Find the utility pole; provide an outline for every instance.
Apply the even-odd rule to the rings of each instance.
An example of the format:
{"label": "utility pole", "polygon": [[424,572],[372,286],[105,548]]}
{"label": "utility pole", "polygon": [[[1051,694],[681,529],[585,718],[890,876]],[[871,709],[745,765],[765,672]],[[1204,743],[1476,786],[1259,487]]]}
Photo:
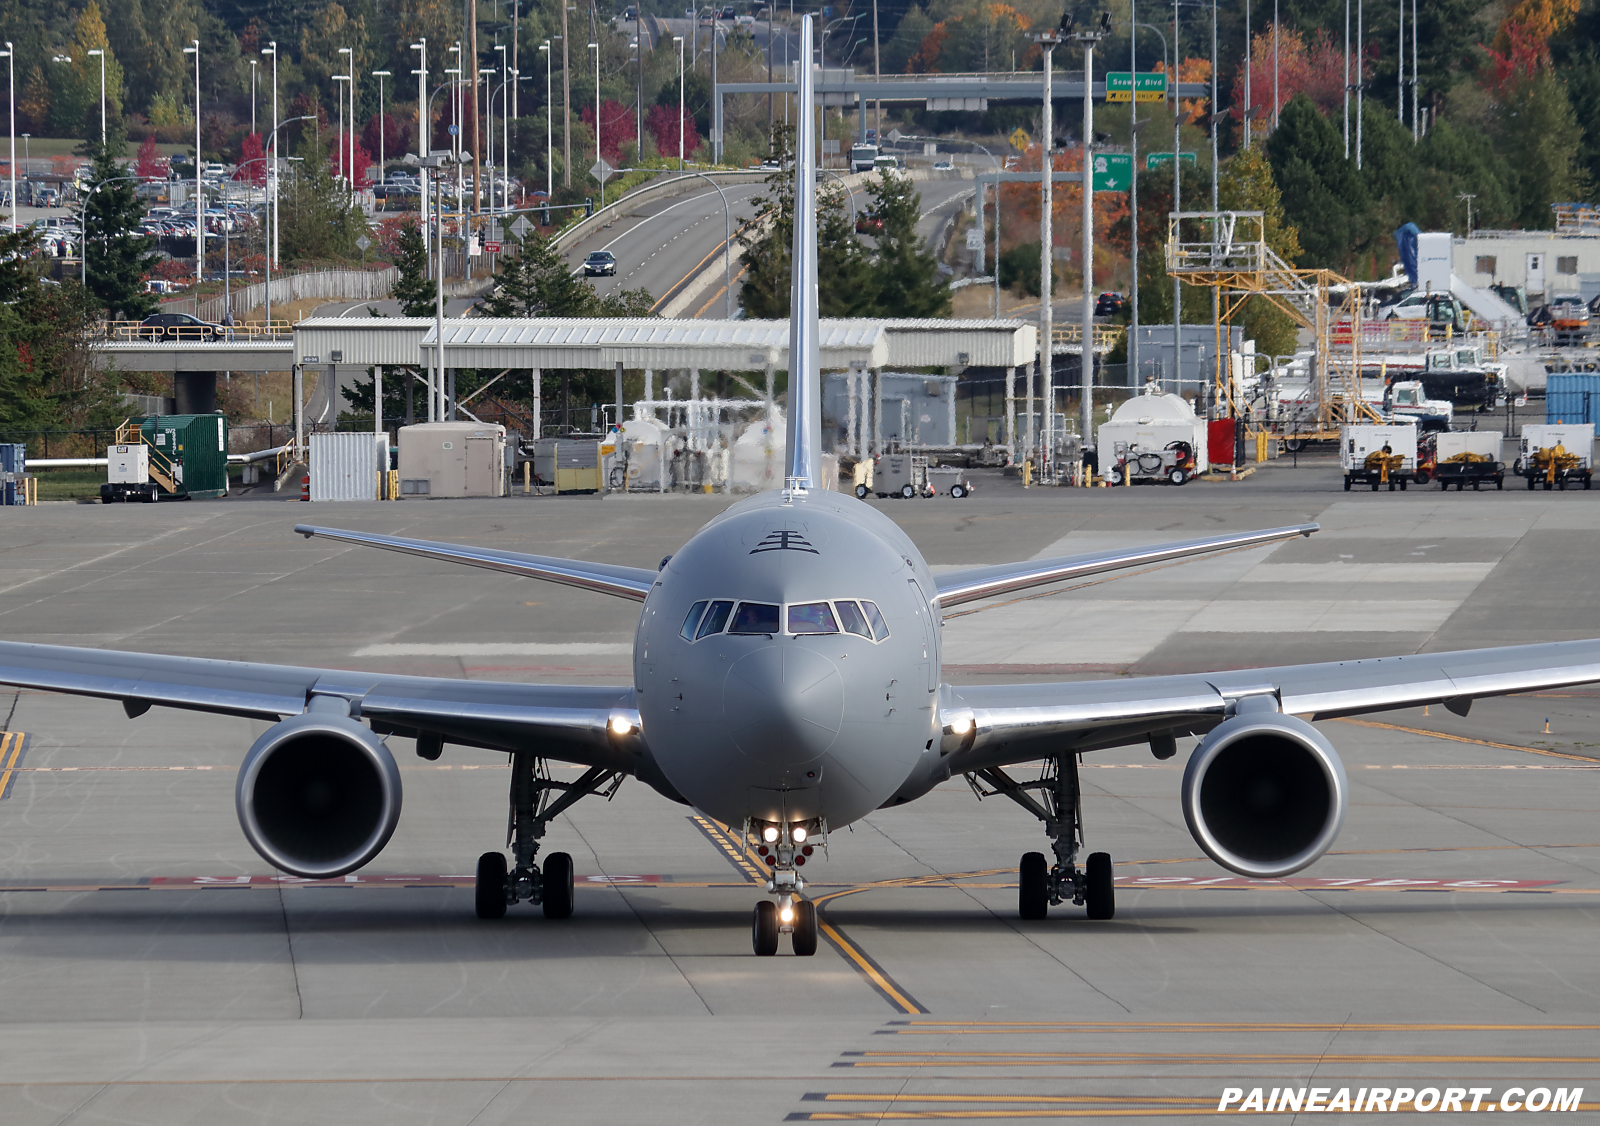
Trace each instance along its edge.
{"label": "utility pole", "polygon": [[[878,10],[878,0],[873,0],[873,45],[874,75],[875,79],[881,79],[881,67]],[[881,145],[881,100],[874,99],[875,137]],[[996,197],[998,202],[999,181],[996,181]]]}
{"label": "utility pole", "polygon": [[[1169,102],[1173,113],[1173,212],[1182,212],[1181,187],[1182,152],[1181,147],[1181,118],[1178,95],[1178,84],[1181,36],[1179,0],[1173,0],[1173,66],[1170,78]],[[1173,301],[1173,340],[1174,344],[1173,393],[1182,395],[1181,340],[1181,283],[1175,275],[1172,279]],[[1277,0],[1274,0],[1274,124],[1277,120]]]}
{"label": "utility pole", "polygon": [[[1139,175],[1138,132],[1149,119],[1140,120],[1137,115],[1138,103],[1135,99],[1130,110],[1131,174],[1130,184],[1131,276],[1131,315],[1127,348],[1127,362],[1130,384],[1135,383],[1138,375],[1139,277],[1139,239],[1138,180]],[[1136,43],[1138,31],[1136,0],[1130,0],[1129,34],[1130,42],[1130,73],[1138,75]],[[1248,92],[1249,59],[1247,54],[1246,80]],[[1080,440],[1080,449],[1087,445],[1086,437]],[[1247,30],[1247,46],[1250,41]]]}
{"label": "utility pole", "polygon": [[[1053,51],[1071,31],[1073,17],[1064,13],[1060,31],[1052,29],[1037,33],[1032,37],[1043,51],[1043,83],[1041,161],[1041,268],[1040,283],[1041,299],[1038,364],[1045,416],[1049,418],[1053,368],[1053,162],[1052,149],[1053,127]],[[1024,447],[1027,455],[1035,457],[1035,473],[1043,467],[1043,445],[1035,446],[1034,383],[1030,377],[1026,394],[1027,424]]]}
{"label": "utility pole", "polygon": [[[1080,448],[1093,440],[1093,381],[1094,365],[1093,328],[1094,302],[1093,289],[1093,171],[1092,151],[1094,138],[1092,89],[1095,45],[1110,31],[1110,12],[1101,12],[1099,28],[1077,32],[1073,38],[1084,46],[1084,65],[1082,203],[1082,240],[1083,272],[1081,316],[1080,403]],[[1046,409],[1053,407],[1053,391]]]}
{"label": "utility pole", "polygon": [[479,56],[477,32],[476,0],[467,0],[469,15],[469,46],[471,63],[464,73],[471,75],[473,140],[473,209],[475,214],[481,210],[482,194],[481,162],[482,140],[479,128],[479,116],[477,103]]}
{"label": "utility pole", "polygon": [[1347,161],[1350,155],[1350,0],[1345,0],[1344,11],[1343,102],[1343,133],[1344,155]]}
{"label": "utility pole", "polygon": [[[563,129],[564,147],[563,187],[571,187],[571,97],[569,56],[568,7],[565,0],[558,0],[561,10],[561,36],[563,60],[563,94],[564,116]],[[551,109],[547,105],[547,113]]]}

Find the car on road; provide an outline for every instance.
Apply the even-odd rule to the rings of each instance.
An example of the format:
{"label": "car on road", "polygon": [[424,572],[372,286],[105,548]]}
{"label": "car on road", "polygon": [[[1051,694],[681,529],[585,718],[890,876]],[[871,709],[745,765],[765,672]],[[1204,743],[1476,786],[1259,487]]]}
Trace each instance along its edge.
{"label": "car on road", "polygon": [[1108,317],[1115,316],[1123,311],[1125,304],[1124,294],[1107,291],[1098,295],[1094,315],[1098,317]]}
{"label": "car on road", "polygon": [[608,251],[597,251],[590,254],[583,263],[583,271],[585,276],[616,276],[617,266],[615,255]]}
{"label": "car on road", "polygon": [[954,167],[953,162],[949,159],[941,159],[933,164],[932,171],[953,171]]}
{"label": "car on road", "polygon": [[224,330],[219,326],[185,313],[156,313],[147,317],[141,322],[138,334],[140,339],[155,342],[199,341],[215,341]]}
{"label": "car on road", "polygon": [[733,23],[736,28],[741,27],[748,27],[753,28],[756,23],[756,18],[752,15],[739,15],[734,17]]}
{"label": "car on road", "polygon": [[718,18],[725,20],[734,20],[736,17],[735,7],[732,5],[725,5],[718,14]]}

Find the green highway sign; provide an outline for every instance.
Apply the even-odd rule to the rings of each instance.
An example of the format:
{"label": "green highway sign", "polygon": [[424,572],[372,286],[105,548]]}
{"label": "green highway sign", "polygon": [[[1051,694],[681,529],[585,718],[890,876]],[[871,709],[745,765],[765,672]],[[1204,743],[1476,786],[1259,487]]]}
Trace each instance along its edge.
{"label": "green highway sign", "polygon": [[1132,178],[1132,157],[1128,154],[1115,154],[1107,153],[1093,155],[1093,190],[1097,192],[1120,192],[1129,190]]}
{"label": "green highway sign", "polygon": [[[1148,170],[1153,170],[1173,162],[1173,152],[1148,153],[1146,166]],[[1181,157],[1185,163],[1192,165],[1197,163],[1196,152],[1184,152]]]}
{"label": "green highway sign", "polygon": [[1108,72],[1105,76],[1105,99],[1108,103],[1121,102],[1163,102],[1166,88],[1167,76],[1160,72]]}

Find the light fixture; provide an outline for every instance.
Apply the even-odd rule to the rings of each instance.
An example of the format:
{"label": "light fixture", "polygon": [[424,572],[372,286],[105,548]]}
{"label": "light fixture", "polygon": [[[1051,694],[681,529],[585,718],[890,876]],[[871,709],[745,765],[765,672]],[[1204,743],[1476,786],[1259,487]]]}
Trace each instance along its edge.
{"label": "light fixture", "polygon": [[974,721],[970,715],[960,715],[951,720],[949,726],[950,732],[955,735],[963,736],[972,730]]}
{"label": "light fixture", "polygon": [[789,923],[793,921],[794,912],[791,906],[784,906],[779,912],[782,923]]}
{"label": "light fixture", "polygon": [[807,838],[807,832],[802,826],[795,826],[792,831],[793,840],[797,843],[803,843]]}
{"label": "light fixture", "polygon": [[614,734],[621,736],[629,734],[633,728],[631,720],[624,716],[620,715],[616,715],[611,718],[609,726]]}
{"label": "light fixture", "polygon": [[763,830],[762,837],[764,841],[770,844],[776,842],[779,836],[779,832],[777,828],[773,826],[768,826]]}

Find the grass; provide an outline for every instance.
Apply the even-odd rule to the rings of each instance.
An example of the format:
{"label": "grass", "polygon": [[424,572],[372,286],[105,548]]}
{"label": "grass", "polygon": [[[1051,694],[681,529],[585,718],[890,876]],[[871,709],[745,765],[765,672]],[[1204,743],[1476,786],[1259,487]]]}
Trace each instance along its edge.
{"label": "grass", "polygon": [[64,501],[99,497],[101,484],[106,480],[105,470],[94,468],[74,468],[70,469],[47,469],[29,473],[38,479],[37,494],[39,501]]}

